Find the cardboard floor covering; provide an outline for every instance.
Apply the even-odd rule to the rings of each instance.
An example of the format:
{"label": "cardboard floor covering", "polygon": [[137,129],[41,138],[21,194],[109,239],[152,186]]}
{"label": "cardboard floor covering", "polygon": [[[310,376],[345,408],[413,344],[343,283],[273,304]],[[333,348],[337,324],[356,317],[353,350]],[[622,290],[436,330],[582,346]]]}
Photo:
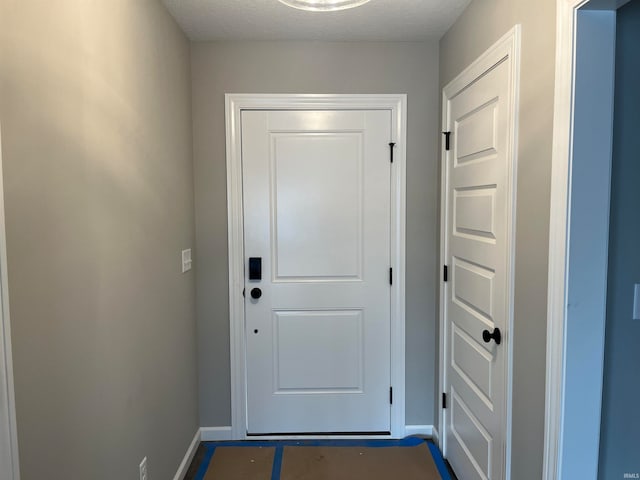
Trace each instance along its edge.
{"label": "cardboard floor covering", "polygon": [[297,446],[284,448],[280,480],[437,480],[441,479],[426,442],[416,446],[408,447],[384,447],[380,448],[319,446],[315,447]]}
{"label": "cardboard floor covering", "polygon": [[208,467],[203,480],[270,480],[272,475],[272,471],[275,452],[275,447],[234,447],[227,446],[216,448]]}

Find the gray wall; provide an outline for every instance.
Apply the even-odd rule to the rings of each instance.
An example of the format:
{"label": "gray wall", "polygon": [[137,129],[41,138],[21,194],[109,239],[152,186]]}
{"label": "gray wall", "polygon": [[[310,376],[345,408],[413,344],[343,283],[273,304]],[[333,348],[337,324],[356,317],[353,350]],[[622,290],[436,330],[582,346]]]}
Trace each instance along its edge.
{"label": "gray wall", "polygon": [[541,478],[543,459],[546,339],[546,316],[549,210],[555,62],[555,0],[474,0],[440,42],[440,85],[444,86],[516,24],[522,24],[522,55],[519,123],[515,281],[514,357],[513,430],[512,478],[522,480]]}
{"label": "gray wall", "polygon": [[638,154],[640,150],[639,122],[637,112],[640,105],[640,92],[637,87],[640,76],[640,58],[637,48],[640,43],[640,0],[635,0],[617,11],[617,39],[613,161],[609,253],[609,262],[605,359],[599,476],[602,480],[623,478],[624,473],[640,473],[640,443],[637,436],[640,431],[640,417],[637,412],[640,395],[640,349],[640,320],[632,320],[633,300],[633,285],[640,282],[640,255],[638,251],[638,239],[640,235],[640,218],[637,211],[640,201],[640,165]]}
{"label": "gray wall", "polygon": [[197,428],[197,407],[194,273],[180,274],[180,249],[194,245],[193,189],[190,93],[190,44],[157,0],[86,1],[0,0],[0,120],[2,125],[9,277],[19,444],[23,479],[138,479],[138,463],[148,455],[150,479],[167,479],[173,476]]}
{"label": "gray wall", "polygon": [[203,426],[227,426],[231,421],[229,346],[226,182],[225,154],[224,93],[408,93],[407,201],[407,424],[433,424],[434,401],[437,377],[435,367],[437,339],[436,332],[438,197],[438,54],[436,41],[424,43],[340,43],[270,42],[196,43],[192,45],[194,142],[197,240],[198,251],[197,292],[200,398],[200,421]]}

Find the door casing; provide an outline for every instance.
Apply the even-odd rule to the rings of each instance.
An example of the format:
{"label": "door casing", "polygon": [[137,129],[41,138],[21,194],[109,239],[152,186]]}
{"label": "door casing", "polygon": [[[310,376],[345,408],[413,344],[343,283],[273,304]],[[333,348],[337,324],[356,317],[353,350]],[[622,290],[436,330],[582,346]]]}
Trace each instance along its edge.
{"label": "door casing", "polygon": [[[442,97],[442,128],[445,132],[449,124],[448,99],[452,98],[476,79],[507,58],[510,62],[512,84],[510,88],[509,128],[506,154],[509,161],[510,170],[508,174],[511,188],[508,196],[507,233],[508,242],[507,279],[508,291],[506,295],[507,301],[507,360],[505,384],[506,388],[506,409],[504,413],[505,437],[505,480],[510,479],[511,453],[513,342],[514,281],[515,249],[515,209],[517,177],[517,142],[519,99],[520,45],[521,29],[520,25],[516,25],[490,48],[448,84],[444,87]],[[441,277],[439,307],[440,334],[439,343],[439,424],[441,431],[438,437],[438,443],[446,459],[447,452],[446,437],[446,409],[442,408],[442,392],[446,391],[447,373],[446,364],[448,339],[446,323],[446,299],[447,285]],[[441,180],[440,271],[443,271],[447,256],[446,243],[448,204],[448,184],[446,164],[448,153],[443,140],[441,150]]]}
{"label": "door casing", "polygon": [[[557,4],[553,147],[552,151],[547,318],[545,424],[543,480],[560,479],[565,471],[582,478],[597,478],[605,343],[606,304],[611,156],[613,125],[612,115],[614,100],[616,11],[630,0],[559,0]],[[585,190],[605,208],[594,215],[585,199]],[[594,266],[589,270],[591,285],[581,281],[585,273],[574,267],[588,263]],[[593,114],[575,119],[576,106],[588,105]],[[590,345],[589,363],[583,361],[579,345]],[[591,17],[587,25],[580,9],[588,9],[599,14],[597,18]],[[587,131],[599,131],[599,145],[596,149]],[[582,69],[599,72],[595,75],[578,74],[576,68],[580,59]],[[589,230],[574,220],[589,214]],[[586,238],[590,238],[577,249],[570,239]],[[589,54],[579,58],[578,51],[586,48]],[[576,388],[576,377],[582,380],[580,388]],[[578,320],[582,328],[570,328]]]}
{"label": "door casing", "polygon": [[[352,95],[338,94],[225,94],[228,231],[229,290],[231,387],[231,402],[232,414],[231,437],[236,440],[247,439],[247,395],[244,299],[243,295],[244,281],[244,234],[241,141],[241,114],[243,110],[389,110],[392,117],[392,140],[395,144],[393,166],[391,176],[391,259],[393,271],[393,283],[391,287],[391,382],[393,389],[393,403],[391,407],[391,435],[386,438],[401,438],[405,436],[405,272],[406,218],[406,124],[407,94]],[[274,438],[295,438],[295,436],[279,436]],[[375,436],[382,439],[387,436]]]}
{"label": "door casing", "polygon": [[2,141],[0,132],[0,344],[2,348],[0,352],[0,394],[2,398],[0,402],[0,477],[9,480],[20,480],[19,466],[16,415],[13,375],[10,320],[7,263],[3,186],[2,163]]}

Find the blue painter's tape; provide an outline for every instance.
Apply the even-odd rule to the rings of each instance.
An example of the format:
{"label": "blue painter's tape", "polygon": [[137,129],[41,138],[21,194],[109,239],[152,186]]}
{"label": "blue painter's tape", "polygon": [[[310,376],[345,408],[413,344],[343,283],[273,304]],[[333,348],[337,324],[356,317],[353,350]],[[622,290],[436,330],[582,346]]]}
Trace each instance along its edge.
{"label": "blue painter's tape", "polygon": [[442,480],[451,480],[447,467],[439,449],[433,442],[427,442],[430,451]]}
{"label": "blue painter's tape", "polygon": [[277,446],[274,457],[272,472],[271,480],[280,480],[284,447],[282,446]]}
{"label": "blue painter's tape", "polygon": [[212,457],[216,449],[216,445],[211,445],[208,441],[205,445],[206,451],[205,455],[195,476],[194,480],[203,480],[209,466]]}

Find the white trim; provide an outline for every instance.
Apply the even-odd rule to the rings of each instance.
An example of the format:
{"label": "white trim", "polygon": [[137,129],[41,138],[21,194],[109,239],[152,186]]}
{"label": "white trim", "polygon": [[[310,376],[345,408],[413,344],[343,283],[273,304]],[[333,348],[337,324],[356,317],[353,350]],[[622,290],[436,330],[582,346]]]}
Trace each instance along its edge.
{"label": "white trim", "polygon": [[0,345],[2,349],[0,353],[4,352],[4,356],[0,356],[0,394],[4,397],[0,403],[4,407],[0,414],[3,426],[0,431],[0,446],[8,453],[7,457],[1,456],[0,478],[11,480],[19,480],[20,477],[14,388],[10,320],[7,261],[4,204],[4,196],[2,166],[2,142],[0,133],[0,294],[1,298],[0,331]]}
{"label": "white trim", "polygon": [[391,438],[403,438],[405,433],[405,242],[406,234],[406,124],[407,96],[403,94],[360,95],[288,94],[226,94],[226,127],[229,281],[232,428],[232,439],[246,439],[247,414],[245,349],[244,336],[244,300],[242,293],[244,282],[244,271],[241,148],[241,111],[247,109],[289,110],[298,109],[389,110],[392,114],[392,136],[395,143],[394,167],[392,171],[392,225],[391,256],[395,277],[391,292],[391,382],[394,389],[394,401],[391,407]]}
{"label": "white trim", "polygon": [[415,435],[422,436],[433,437],[434,429],[433,425],[405,425],[405,436],[410,436]]}
{"label": "white trim", "polygon": [[188,448],[183,459],[178,468],[173,480],[183,480],[196,453],[201,440],[201,430],[202,429],[198,428],[191,443]]}
{"label": "white trim", "polygon": [[554,109],[554,128],[552,158],[550,208],[549,255],[549,271],[547,301],[547,342],[546,365],[545,432],[543,466],[543,480],[555,480],[560,466],[558,452],[560,445],[563,370],[565,300],[566,282],[566,251],[567,241],[569,162],[565,161],[570,157],[571,145],[574,62],[574,28],[576,9],[585,4],[587,0],[559,0],[557,6],[556,59]]}
{"label": "white trim", "polygon": [[221,427],[201,427],[200,431],[201,435],[201,441],[229,441],[233,439],[232,430],[232,426],[223,426]]}
{"label": "white trim", "polygon": [[437,429],[434,425],[432,432],[432,440],[442,451],[440,443],[440,437]]}
{"label": "white trim", "polygon": [[[447,109],[448,100],[499,63],[507,59],[511,61],[511,79],[509,105],[511,119],[507,141],[507,155],[510,159],[508,176],[510,180],[508,197],[507,230],[508,243],[507,247],[509,254],[507,262],[507,331],[507,360],[505,386],[506,391],[505,430],[505,479],[511,479],[511,455],[513,384],[513,359],[514,331],[513,327],[514,303],[516,202],[519,117],[519,107],[521,28],[519,24],[514,27],[454,79],[444,87],[442,95],[442,123],[443,131],[448,128],[449,113]],[[447,331],[445,323],[446,317],[446,282],[440,282],[439,349],[440,353],[439,370],[439,402],[446,385]],[[446,163],[448,154],[442,143],[441,151],[441,204],[440,271],[442,271],[448,254],[446,242],[447,222],[447,172]],[[439,419],[439,426],[442,436],[437,435],[442,452],[446,457],[446,420],[447,410],[440,408]]]}
{"label": "white trim", "polygon": [[395,438],[391,435],[347,435],[343,434],[337,435],[300,435],[295,434],[291,435],[268,435],[246,436],[242,439],[247,441],[288,440],[367,440],[390,440]]}
{"label": "white trim", "polygon": [[[439,403],[437,424],[443,434],[440,440],[439,446],[441,451],[445,456],[445,443],[444,434],[445,410],[442,404],[442,394],[445,390],[446,374],[446,356],[447,352],[446,345],[445,325],[446,313],[446,292],[444,283],[441,276],[443,272],[447,254],[446,243],[447,215],[447,202],[445,194],[447,190],[446,161],[446,155],[445,142],[442,140],[440,157],[441,161],[440,210],[440,259],[438,276],[440,281],[439,292],[439,337],[438,342],[439,358],[438,389],[435,401]],[[443,90],[441,101],[441,125],[445,126],[443,130],[444,132],[448,123],[447,98]]]}
{"label": "white trim", "polygon": [[[548,291],[547,312],[546,396],[543,480],[561,479],[563,469],[564,433],[565,373],[567,362],[565,351],[567,347],[567,297],[569,290],[569,246],[570,242],[573,153],[576,51],[578,9],[587,5],[612,10],[627,2],[598,2],[586,0],[558,0],[557,7],[554,119],[551,183]],[[604,296],[606,291],[606,267],[593,274],[599,277],[603,276]],[[606,226],[596,223],[598,235],[602,228],[608,228],[608,215]],[[595,351],[593,355],[604,354],[604,343],[600,352]],[[592,478],[598,475],[595,471]],[[604,221],[597,218],[596,222]]]}

